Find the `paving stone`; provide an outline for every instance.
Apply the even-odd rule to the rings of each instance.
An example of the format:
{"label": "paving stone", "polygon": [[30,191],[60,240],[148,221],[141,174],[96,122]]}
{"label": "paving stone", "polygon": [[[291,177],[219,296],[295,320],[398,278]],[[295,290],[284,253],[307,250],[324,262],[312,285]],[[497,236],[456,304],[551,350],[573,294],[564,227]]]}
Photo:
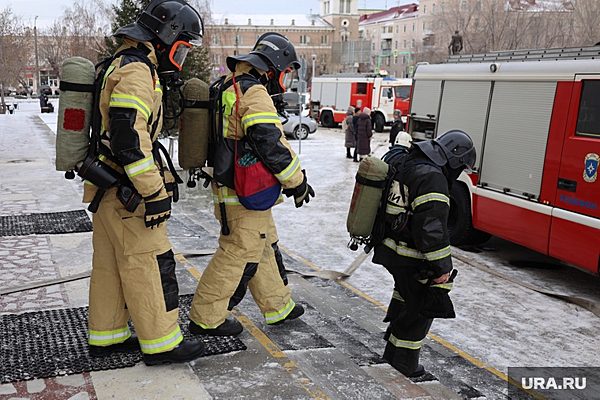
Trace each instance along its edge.
{"label": "paving stone", "polygon": [[73,375],[60,377],[55,378],[55,380],[58,384],[66,386],[70,386],[79,387],[84,385],[85,384],[85,380],[83,376],[84,375],[78,374],[77,375]]}
{"label": "paving stone", "polygon": [[46,387],[46,385],[43,379],[35,379],[37,380],[28,381],[27,384],[27,389],[28,393],[39,393],[43,391]]}
{"label": "paving stone", "polygon": [[15,394],[18,392],[17,391],[13,384],[1,384],[0,387],[0,395],[6,395]]}

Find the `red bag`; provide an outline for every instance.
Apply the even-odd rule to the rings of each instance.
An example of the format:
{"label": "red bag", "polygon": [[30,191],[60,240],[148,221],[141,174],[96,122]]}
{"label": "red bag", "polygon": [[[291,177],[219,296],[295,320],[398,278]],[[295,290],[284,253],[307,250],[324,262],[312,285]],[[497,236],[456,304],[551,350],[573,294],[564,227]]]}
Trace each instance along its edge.
{"label": "red bag", "polygon": [[266,210],[272,207],[278,199],[281,193],[281,185],[271,171],[267,169],[263,162],[257,159],[252,153],[248,152],[236,160],[234,168],[234,174],[235,190],[242,205],[249,210]]}

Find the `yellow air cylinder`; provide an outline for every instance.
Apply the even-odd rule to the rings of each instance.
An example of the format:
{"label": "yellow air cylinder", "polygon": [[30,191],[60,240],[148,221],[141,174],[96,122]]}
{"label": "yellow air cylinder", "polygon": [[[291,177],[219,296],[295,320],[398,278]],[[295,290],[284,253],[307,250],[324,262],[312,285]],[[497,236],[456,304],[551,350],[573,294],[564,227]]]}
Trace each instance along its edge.
{"label": "yellow air cylinder", "polygon": [[89,147],[90,128],[94,98],[95,66],[90,60],[80,57],[66,58],[63,63],[60,87],[59,108],[57,124],[56,151],[56,171],[73,171],[78,163],[82,162],[85,158]]}
{"label": "yellow air cylinder", "polygon": [[200,168],[204,166],[207,160],[210,132],[210,124],[208,104],[209,104],[209,85],[203,81],[197,78],[192,78],[186,82],[182,88],[183,100],[183,110],[179,122],[178,160],[180,166],[184,169]]}

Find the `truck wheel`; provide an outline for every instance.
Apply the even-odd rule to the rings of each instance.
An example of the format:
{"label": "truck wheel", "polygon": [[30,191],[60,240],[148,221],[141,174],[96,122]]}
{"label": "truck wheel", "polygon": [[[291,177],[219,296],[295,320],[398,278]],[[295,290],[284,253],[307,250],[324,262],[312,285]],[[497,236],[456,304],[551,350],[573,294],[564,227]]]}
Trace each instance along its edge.
{"label": "truck wheel", "polygon": [[335,122],[333,117],[333,113],[330,111],[325,111],[321,113],[320,121],[321,121],[322,126],[329,128],[333,128],[335,126]]}
{"label": "truck wheel", "polygon": [[383,132],[385,124],[385,119],[382,114],[378,113],[377,113],[374,118],[374,130],[379,133]]}
{"label": "truck wheel", "polygon": [[309,134],[309,127],[303,124],[299,126],[298,126],[294,129],[293,134],[294,138],[298,140],[305,140],[308,138]]}
{"label": "truck wheel", "polygon": [[468,189],[460,182],[455,182],[452,186],[450,193],[450,211],[448,221],[448,225],[450,237],[450,243],[455,246],[464,245],[471,245],[482,244],[492,236],[487,233],[480,231],[474,228],[472,224],[471,205]]}

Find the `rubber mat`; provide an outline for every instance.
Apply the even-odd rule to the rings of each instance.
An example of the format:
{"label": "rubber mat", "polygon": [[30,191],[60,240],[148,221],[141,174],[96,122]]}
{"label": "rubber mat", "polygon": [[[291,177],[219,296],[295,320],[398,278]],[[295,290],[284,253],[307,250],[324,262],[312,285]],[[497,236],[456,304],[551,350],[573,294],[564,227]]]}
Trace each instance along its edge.
{"label": "rubber mat", "polygon": [[[116,369],[133,366],[142,360],[141,352],[127,353],[115,353],[101,357],[90,357],[87,342],[87,327],[88,311],[87,307],[79,308],[51,310],[19,314],[0,315],[0,384],[40,378],[47,378],[93,371]],[[227,353],[247,349],[239,338],[225,337],[194,336],[204,341],[205,349],[203,356]],[[193,295],[180,296],[180,325],[185,337],[191,337],[187,328],[188,315]]]}
{"label": "rubber mat", "polygon": [[7,216],[0,216],[0,236],[22,236],[36,234],[60,234],[92,231],[92,224],[85,210],[77,210],[72,211],[49,213],[42,213]]}

